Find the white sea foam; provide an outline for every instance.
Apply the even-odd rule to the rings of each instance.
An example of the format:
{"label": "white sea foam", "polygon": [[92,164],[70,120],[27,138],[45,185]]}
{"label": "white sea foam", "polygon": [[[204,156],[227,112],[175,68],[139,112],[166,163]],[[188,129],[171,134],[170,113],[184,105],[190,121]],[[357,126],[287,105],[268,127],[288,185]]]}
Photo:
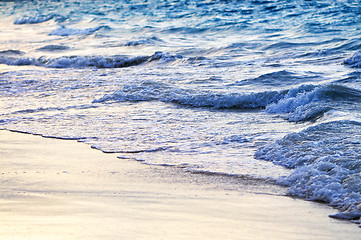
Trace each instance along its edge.
{"label": "white sea foam", "polygon": [[332,109],[333,106],[338,102],[346,101],[361,102],[361,92],[358,90],[339,85],[332,85],[322,85],[318,86],[310,85],[304,85],[294,89],[291,89],[283,98],[276,102],[269,104],[266,108],[267,113],[287,113],[286,119],[296,122],[314,119],[321,116],[326,112]]}
{"label": "white sea foam", "polygon": [[340,216],[356,219],[361,218],[361,177],[360,173],[361,165],[361,140],[361,123],[349,121],[335,121],[321,124],[311,127],[298,133],[293,133],[274,143],[260,148],[256,154],[257,158],[273,162],[276,164],[295,169],[291,175],[280,179],[280,183],[290,186],[289,193],[293,195],[311,200],[322,201],[338,208],[345,212]]}
{"label": "white sea foam", "polygon": [[270,113],[287,113],[295,111],[298,107],[303,106],[312,102],[320,100],[319,99],[317,89],[315,92],[315,86],[313,85],[304,85],[300,87],[295,89],[290,90],[280,101],[273,103],[267,106],[266,111]]}
{"label": "white sea foam", "polygon": [[360,68],[361,66],[361,51],[357,51],[359,52],[356,52],[353,56],[349,58],[344,61],[344,64],[350,65],[352,67],[356,67]]}

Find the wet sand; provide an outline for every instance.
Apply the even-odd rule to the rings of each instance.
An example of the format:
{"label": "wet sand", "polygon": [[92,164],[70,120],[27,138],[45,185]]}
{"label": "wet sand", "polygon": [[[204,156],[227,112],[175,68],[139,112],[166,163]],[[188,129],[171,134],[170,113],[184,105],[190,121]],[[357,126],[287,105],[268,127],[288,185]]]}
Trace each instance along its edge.
{"label": "wet sand", "polygon": [[148,239],[281,239],[361,239],[361,231],[356,224],[329,218],[328,215],[337,211],[325,205],[291,198],[285,195],[286,189],[265,180],[206,174],[193,174],[179,168],[146,165],[132,160],[118,159],[115,154],[105,154],[92,148],[88,145],[68,140],[62,140],[5,131],[0,131],[0,172],[1,180],[0,207],[0,239]]}

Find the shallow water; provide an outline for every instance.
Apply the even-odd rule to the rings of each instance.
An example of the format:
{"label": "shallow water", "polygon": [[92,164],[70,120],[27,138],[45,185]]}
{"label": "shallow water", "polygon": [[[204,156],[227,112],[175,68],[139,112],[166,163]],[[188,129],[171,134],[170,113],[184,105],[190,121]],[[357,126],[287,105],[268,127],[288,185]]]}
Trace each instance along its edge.
{"label": "shallow water", "polygon": [[120,158],[130,158],[147,163],[183,167],[189,170],[242,175],[278,179],[279,183],[288,185],[290,194],[311,200],[324,201],[344,211],[339,217],[357,220],[361,217],[360,152],[361,110],[361,56],[360,51],[361,9],[357,1],[226,1],[70,1],[14,1],[0,2],[0,103],[1,107],[0,128],[60,138],[79,139],[105,152],[117,152]]}

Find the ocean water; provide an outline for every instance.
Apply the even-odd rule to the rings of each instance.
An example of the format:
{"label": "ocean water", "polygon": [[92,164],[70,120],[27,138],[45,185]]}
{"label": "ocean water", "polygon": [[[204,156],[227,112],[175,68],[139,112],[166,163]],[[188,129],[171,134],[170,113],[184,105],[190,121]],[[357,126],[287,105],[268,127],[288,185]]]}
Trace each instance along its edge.
{"label": "ocean water", "polygon": [[293,1],[276,0],[210,1],[160,0],[48,1],[0,1],[0,128],[58,138],[73,139],[91,144],[94,149],[117,153],[120,159],[132,159],[148,164],[181,167],[188,171],[244,175],[266,180],[271,179],[289,187],[289,194],[304,199],[325,202],[341,211],[332,217],[348,219],[361,224],[361,8],[359,1],[348,0],[328,1],[299,0]]}

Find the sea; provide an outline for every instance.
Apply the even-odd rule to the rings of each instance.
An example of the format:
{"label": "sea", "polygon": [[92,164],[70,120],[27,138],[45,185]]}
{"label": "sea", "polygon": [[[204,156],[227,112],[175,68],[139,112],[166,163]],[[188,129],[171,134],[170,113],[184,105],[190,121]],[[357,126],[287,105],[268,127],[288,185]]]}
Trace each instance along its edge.
{"label": "sea", "polygon": [[54,0],[0,1],[0,129],[34,134],[53,138],[78,140],[106,153],[116,153],[120,161],[130,159],[146,164],[181,168],[190,172],[243,176],[272,181],[288,187],[288,194],[298,198],[326,203],[339,210],[332,217],[350,220],[361,225],[361,3],[355,0],[198,0]]}

